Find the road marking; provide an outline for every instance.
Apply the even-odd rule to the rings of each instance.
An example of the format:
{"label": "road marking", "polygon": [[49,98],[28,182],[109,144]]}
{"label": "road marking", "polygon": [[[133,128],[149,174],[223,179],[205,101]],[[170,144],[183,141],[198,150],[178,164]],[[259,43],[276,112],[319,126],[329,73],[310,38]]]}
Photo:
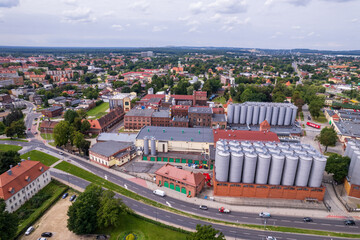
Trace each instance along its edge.
{"label": "road marking", "polygon": [[245,233],[242,234],[249,235],[251,234],[249,233],[243,232]]}
{"label": "road marking", "polygon": [[166,215],[164,215],[166,216],[164,217],[171,218],[170,216]]}
{"label": "road marking", "polygon": [[330,224],[323,224],[323,223],[320,225],[330,226]]}
{"label": "road marking", "polygon": [[180,204],[180,206],[185,207],[187,206]]}
{"label": "road marking", "polygon": [[244,216],[242,217],[240,218],[249,218]]}
{"label": "road marking", "polygon": [[281,221],[286,222],[290,222],[292,221],[286,220],[282,220]]}
{"label": "road marking", "polygon": [[184,220],[178,219],[177,220],[182,222]]}
{"label": "road marking", "polygon": [[220,215],[221,216],[223,214],[217,213],[216,214],[216,215]]}
{"label": "road marking", "polygon": [[229,230],[231,231],[229,232],[236,233],[236,231]]}
{"label": "road marking", "polygon": [[196,224],[197,223],[191,222],[188,223],[192,224]]}

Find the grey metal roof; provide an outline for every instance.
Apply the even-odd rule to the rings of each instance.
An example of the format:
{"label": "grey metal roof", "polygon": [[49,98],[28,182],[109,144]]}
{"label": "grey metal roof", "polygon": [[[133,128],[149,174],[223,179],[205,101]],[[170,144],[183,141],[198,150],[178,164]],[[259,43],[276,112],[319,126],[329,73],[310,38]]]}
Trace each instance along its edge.
{"label": "grey metal roof", "polygon": [[172,119],[172,121],[179,122],[189,122],[189,119],[187,117],[179,116],[174,116]]}
{"label": "grey metal roof", "polygon": [[151,117],[153,112],[155,111],[152,109],[138,109],[135,108],[131,109],[127,114],[126,112],[126,116],[142,116]]}
{"label": "grey metal roof", "polygon": [[360,125],[359,123],[355,123],[347,121],[340,121],[338,122],[333,122],[339,130],[341,135],[348,136],[356,137],[360,137]]}
{"label": "grey metal roof", "polygon": [[143,139],[146,135],[149,139],[154,136],[156,140],[165,141],[184,141],[191,142],[189,141],[198,142],[206,142],[213,143],[214,141],[213,133],[212,129],[208,128],[193,128],[171,127],[146,126],[141,129],[136,138],[137,139]]}
{"label": "grey metal roof", "polygon": [[46,110],[51,111],[55,111],[63,108],[59,106],[53,106],[51,107],[50,107],[46,109],[43,110]]}
{"label": "grey metal roof", "polygon": [[109,142],[99,142],[93,145],[90,149],[90,151],[101,155],[107,157],[109,157],[113,155],[119,151],[132,145],[132,143],[128,143],[112,141],[107,141]]}
{"label": "grey metal roof", "polygon": [[170,118],[170,114],[169,110],[159,110],[154,112],[153,111],[152,117],[166,118]]}
{"label": "grey metal roof", "polygon": [[212,119],[212,121],[219,122],[225,122],[226,120],[225,114],[213,114]]}
{"label": "grey metal roof", "polygon": [[118,133],[100,133],[98,137],[97,136],[97,141],[104,141],[102,142],[110,141],[123,142],[127,142],[134,143],[136,138],[136,134]]}
{"label": "grey metal roof", "polygon": [[190,107],[188,111],[190,113],[197,113],[208,114],[212,114],[212,109],[209,107]]}

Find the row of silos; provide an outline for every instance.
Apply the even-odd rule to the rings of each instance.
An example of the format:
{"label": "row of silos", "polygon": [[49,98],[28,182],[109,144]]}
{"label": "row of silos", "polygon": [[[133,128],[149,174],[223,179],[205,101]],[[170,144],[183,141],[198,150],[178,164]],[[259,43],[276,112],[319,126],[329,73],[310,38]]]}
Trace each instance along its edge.
{"label": "row of silos", "polygon": [[347,156],[351,159],[348,171],[348,180],[349,178],[351,184],[360,185],[360,143],[357,141],[348,141],[345,152],[345,156]]}
{"label": "row of silos", "polygon": [[[154,156],[156,155],[156,139],[155,137],[151,137],[150,140],[150,147],[151,155]],[[146,135],[143,140],[144,142],[144,147],[143,151],[145,156],[149,155],[149,139]]]}
{"label": "row of silos", "polygon": [[257,102],[246,102],[241,104],[230,104],[227,109],[227,120],[229,124],[236,124],[257,125],[261,123],[265,120],[272,126],[286,126],[293,125],[296,119],[297,113],[297,107],[292,104],[288,103],[279,103]]}
{"label": "row of silos", "polygon": [[279,185],[308,187],[320,187],[324,170],[326,165],[326,158],[309,145],[297,144],[276,143],[270,142],[265,143],[261,142],[249,142],[245,141],[241,142],[231,141],[229,142],[220,140],[216,143],[215,160],[215,176],[217,181],[224,182],[237,182],[241,183]]}

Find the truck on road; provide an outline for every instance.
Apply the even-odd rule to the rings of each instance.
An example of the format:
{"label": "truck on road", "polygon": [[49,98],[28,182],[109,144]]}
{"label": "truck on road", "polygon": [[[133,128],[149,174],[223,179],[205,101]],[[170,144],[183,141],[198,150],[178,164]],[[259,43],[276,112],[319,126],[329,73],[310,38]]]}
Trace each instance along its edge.
{"label": "truck on road", "polygon": [[166,194],[164,191],[157,189],[153,191],[154,194],[159,196],[164,197]]}

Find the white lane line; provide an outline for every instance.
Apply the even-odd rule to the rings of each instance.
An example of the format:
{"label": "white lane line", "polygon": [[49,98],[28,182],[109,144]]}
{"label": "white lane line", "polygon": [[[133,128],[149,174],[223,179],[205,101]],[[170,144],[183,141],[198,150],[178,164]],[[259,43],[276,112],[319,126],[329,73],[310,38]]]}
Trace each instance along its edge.
{"label": "white lane line", "polygon": [[229,232],[236,233],[236,231],[229,230],[231,231]]}
{"label": "white lane line", "polygon": [[321,225],[330,226],[330,224],[326,224],[322,223]]}
{"label": "white lane line", "polygon": [[245,233],[242,234],[249,235],[251,234],[249,233],[243,232]]}
{"label": "white lane line", "polygon": [[192,224],[196,224],[197,223],[191,222],[188,223]]}
{"label": "white lane line", "polygon": [[290,222],[292,221],[286,220],[282,220],[281,221],[286,222]]}
{"label": "white lane line", "polygon": [[240,217],[243,218],[249,218],[247,217]]}
{"label": "white lane line", "polygon": [[187,206],[180,204],[180,206],[185,207]]}

